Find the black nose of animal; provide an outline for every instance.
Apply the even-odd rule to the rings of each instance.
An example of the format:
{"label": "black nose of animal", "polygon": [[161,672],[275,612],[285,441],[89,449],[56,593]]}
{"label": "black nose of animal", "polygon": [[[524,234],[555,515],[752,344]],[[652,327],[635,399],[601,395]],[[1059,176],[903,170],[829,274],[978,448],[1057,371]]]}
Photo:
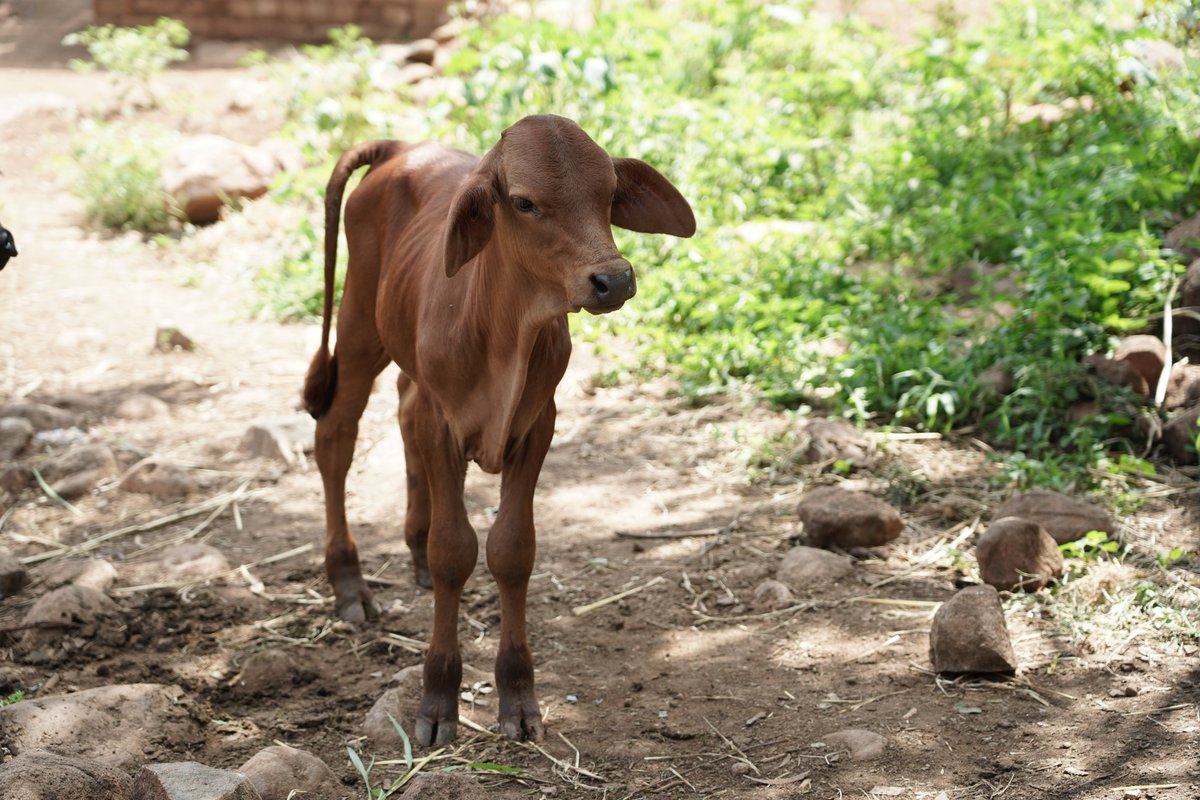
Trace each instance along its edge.
{"label": "black nose of animal", "polygon": [[593,274],[590,279],[594,287],[597,298],[602,301],[623,302],[631,297],[634,278],[632,267],[621,272],[608,274],[604,273]]}

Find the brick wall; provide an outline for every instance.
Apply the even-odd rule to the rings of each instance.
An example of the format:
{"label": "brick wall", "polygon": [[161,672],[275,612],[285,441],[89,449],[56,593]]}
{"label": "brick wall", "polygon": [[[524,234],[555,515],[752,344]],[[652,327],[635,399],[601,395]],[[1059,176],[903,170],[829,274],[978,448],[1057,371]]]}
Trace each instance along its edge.
{"label": "brick wall", "polygon": [[276,39],[301,42],[325,40],[327,29],[353,23],[361,26],[367,36],[376,39],[407,39],[425,36],[447,19],[446,10],[449,0],[93,0],[96,24],[111,23],[124,26],[148,24],[163,16],[182,20],[194,36],[201,38],[228,39]]}

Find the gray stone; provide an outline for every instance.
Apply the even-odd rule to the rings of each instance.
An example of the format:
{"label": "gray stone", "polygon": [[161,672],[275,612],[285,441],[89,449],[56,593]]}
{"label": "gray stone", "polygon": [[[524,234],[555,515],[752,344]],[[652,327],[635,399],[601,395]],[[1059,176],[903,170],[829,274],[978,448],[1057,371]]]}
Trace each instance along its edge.
{"label": "gray stone", "polygon": [[772,609],[784,608],[793,604],[794,596],[790,588],[784,583],[778,580],[769,579],[760,583],[756,588],[754,594],[754,605],[759,608]]}
{"label": "gray stone", "polygon": [[25,447],[34,435],[34,426],[29,420],[21,417],[1,417],[0,422],[0,461],[9,461],[15,458]]}
{"label": "gray stone", "polygon": [[148,756],[165,748],[175,749],[192,746],[203,741],[203,733],[190,711],[183,690],[178,687],[153,684],[129,684],[108,686],[67,694],[25,700],[0,709],[0,737],[14,754],[39,749],[90,759],[105,765],[124,769],[146,761]]}
{"label": "gray stone", "polygon": [[788,551],[783,557],[777,570],[776,578],[794,590],[803,590],[814,584],[835,582],[851,574],[855,568],[851,558],[822,549],[803,546],[797,546]]}
{"label": "gray stone", "polygon": [[930,632],[930,659],[935,671],[954,673],[1004,673],[1016,671],[1016,659],[1008,633],[1000,598],[995,588],[989,585],[964,588],[943,604],[934,616]]}
{"label": "gray stone", "polygon": [[263,800],[339,800],[348,793],[324,761],[307,751],[283,745],[274,745],[261,750],[240,767],[239,771],[249,779]]}
{"label": "gray stone", "polygon": [[812,546],[823,547],[833,545],[843,548],[880,546],[897,538],[903,529],[903,522],[898,512],[886,503],[870,495],[834,487],[820,487],[807,493],[798,504],[798,515],[804,526],[804,532]]}
{"label": "gray stone", "polygon": [[86,759],[61,755],[34,748],[0,765],[0,795],[6,800],[121,800],[132,800],[132,779],[119,769]]}
{"label": "gray stone", "polygon": [[164,549],[161,560],[166,574],[173,579],[205,579],[215,577],[230,570],[229,562],[221,551],[210,545],[199,543],[183,543]]}
{"label": "gray stone", "polygon": [[312,450],[315,433],[315,421],[307,415],[297,415],[292,417],[260,420],[251,425],[244,435],[239,445],[239,450],[249,456],[279,460],[290,466],[297,462],[300,453]]}
{"label": "gray stone", "polygon": [[185,468],[160,457],[151,457],[142,460],[129,469],[120,481],[119,488],[124,491],[145,494],[165,500],[176,500],[184,498],[197,488]]}
{"label": "gray stone", "polygon": [[813,418],[807,420],[798,432],[800,447],[805,463],[825,469],[840,461],[852,468],[859,469],[872,466],[877,459],[877,449],[871,440],[863,433],[845,421],[835,419]]}
{"label": "gray stone", "polygon": [[1193,407],[1200,404],[1200,364],[1189,364],[1176,364],[1172,370],[1165,398],[1165,407],[1170,410]]}
{"label": "gray stone", "polygon": [[170,415],[170,406],[160,399],[151,395],[139,393],[128,397],[119,404],[114,411],[115,416],[127,420],[148,420],[165,418]]}
{"label": "gray stone", "polygon": [[1037,523],[1018,517],[1008,516],[994,521],[976,543],[976,555],[982,581],[1001,591],[1037,591],[1062,575],[1064,563],[1062,554],[1053,538]]}
{"label": "gray stone", "polygon": [[17,558],[7,551],[0,549],[0,599],[14,595],[27,585],[29,580],[27,571],[23,564]]}
{"label": "gray stone", "polygon": [[117,461],[111,449],[106,445],[98,443],[79,445],[53,459],[41,467],[42,476],[49,482],[56,482],[77,475],[91,475],[100,478],[115,476],[118,472]]}
{"label": "gray stone", "polygon": [[28,420],[37,432],[78,427],[82,424],[81,418],[78,414],[49,405],[34,403],[18,403],[0,407],[0,417],[19,417]]}
{"label": "gray stone", "polygon": [[821,740],[831,751],[846,753],[850,761],[867,761],[878,757],[883,754],[887,744],[887,739],[883,735],[864,729],[844,729],[823,736]]}
{"label": "gray stone", "polygon": [[43,583],[49,588],[54,589],[71,584],[88,587],[101,592],[106,591],[115,581],[117,574],[115,567],[105,559],[97,558],[79,558],[59,561],[44,568],[40,576]]}
{"label": "gray stone", "polygon": [[263,195],[278,172],[278,165],[273,157],[259,150],[213,134],[202,134],[183,139],[165,156],[161,176],[161,184],[164,191],[173,198],[191,222],[198,224],[212,223],[217,220],[227,199],[252,199]]}
{"label": "gray stone", "polygon": [[1050,534],[1058,545],[1076,540],[1092,530],[1113,534],[1117,529],[1116,523],[1108,513],[1087,502],[1060,493],[1047,490],[1036,490],[1014,496],[1000,505],[993,514],[994,520],[1009,516],[1021,517],[1038,524]]}
{"label": "gray stone", "polygon": [[195,762],[171,762],[144,766],[137,775],[133,791],[136,800],[261,800],[260,795],[247,777],[237,772],[212,768]]}
{"label": "gray stone", "polygon": [[237,677],[237,685],[251,693],[260,694],[271,694],[291,686],[294,678],[299,671],[296,661],[287,650],[273,648],[254,653],[246,658]]}
{"label": "gray stone", "polygon": [[77,638],[94,639],[107,644],[118,645],[125,641],[124,622],[115,603],[103,592],[88,586],[68,584],[43,595],[29,608],[21,622],[26,628],[20,640],[23,649],[36,660],[52,660],[59,656],[62,645]]}

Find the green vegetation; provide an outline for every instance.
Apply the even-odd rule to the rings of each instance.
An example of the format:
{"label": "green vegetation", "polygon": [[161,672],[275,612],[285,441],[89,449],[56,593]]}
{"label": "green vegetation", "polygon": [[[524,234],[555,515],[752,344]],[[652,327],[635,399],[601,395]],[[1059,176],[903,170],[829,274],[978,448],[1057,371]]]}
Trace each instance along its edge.
{"label": "green vegetation", "polygon": [[84,125],[75,147],[73,163],[68,167],[77,171],[76,192],[83,200],[89,216],[103,227],[154,232],[166,230],[181,214],[161,187],[160,177],[164,155],[177,134],[161,126],[147,125],[126,126],[121,124],[88,121]]}
{"label": "green vegetation", "polygon": [[112,25],[91,26],[82,31],[63,37],[63,46],[86,46],[91,61],[75,59],[70,62],[73,69],[88,71],[99,67],[111,73],[121,92],[123,103],[135,89],[144,92],[144,101],[151,105],[155,104],[151,83],[152,78],[166,70],[172,64],[188,59],[188,53],[184,48],[190,40],[190,33],[181,21],[162,17],[152,24],[134,27],[119,27]]}

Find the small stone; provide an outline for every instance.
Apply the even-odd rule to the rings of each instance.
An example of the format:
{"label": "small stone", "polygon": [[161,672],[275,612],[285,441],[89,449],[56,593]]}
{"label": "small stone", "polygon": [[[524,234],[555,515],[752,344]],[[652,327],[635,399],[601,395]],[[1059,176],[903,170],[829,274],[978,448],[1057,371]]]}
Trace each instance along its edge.
{"label": "small stone", "polygon": [[14,595],[27,585],[29,580],[27,570],[17,558],[7,551],[0,550],[0,599]]}
{"label": "small stone", "polygon": [[239,771],[247,777],[254,786],[263,800],[290,800],[294,798],[340,798],[345,791],[332,771],[324,761],[307,751],[287,746],[275,745],[259,751],[240,767]]}
{"label": "small stone", "polygon": [[117,605],[104,593],[91,587],[69,584],[42,595],[28,610],[22,620],[22,625],[28,628],[22,637],[22,645],[29,650],[60,642],[67,633],[86,638],[96,638],[109,643],[118,644],[125,641]]}
{"label": "small stone", "polygon": [[92,800],[124,800],[129,797],[133,782],[122,770],[87,759],[57,754],[41,749],[31,749],[0,765],[0,790],[5,800],[73,800],[77,798]]}
{"label": "small stone", "polygon": [[112,476],[108,470],[88,470],[67,476],[51,484],[51,488],[57,495],[66,500],[74,500],[87,494],[94,488]]}
{"label": "small stone", "polygon": [[252,457],[265,458],[282,461],[290,466],[298,460],[298,454],[312,449],[315,432],[315,421],[307,415],[297,415],[292,417],[256,421],[245,433],[239,445],[239,450]]}
{"label": "small stone", "polygon": [[802,498],[798,507],[798,513],[809,542],[816,547],[838,546],[844,549],[879,546],[897,538],[903,528],[903,522],[898,512],[883,501],[865,493],[847,491],[838,487],[821,487],[811,491]]}
{"label": "small stone", "polygon": [[1152,396],[1157,386],[1163,371],[1167,355],[1166,347],[1157,336],[1141,334],[1127,337],[1121,340],[1113,355],[1113,360],[1130,364],[1146,384],[1148,396]]}
{"label": "small stone", "polygon": [[117,574],[115,567],[105,559],[97,558],[81,558],[77,559],[69,559],[52,564],[45,568],[40,577],[48,588],[55,589],[72,584],[86,587],[101,592],[106,591],[115,581]]}
{"label": "small stone", "polygon": [[811,585],[826,582],[836,582],[854,572],[854,563],[852,559],[823,549],[803,546],[797,546],[788,551],[783,557],[777,570],[776,578],[794,590],[803,590]]}
{"label": "small stone", "polygon": [[24,449],[33,436],[34,432],[34,426],[29,420],[21,417],[1,417],[0,422],[0,462],[12,460]]}
{"label": "small stone", "polygon": [[268,649],[250,655],[243,663],[236,683],[252,694],[273,694],[292,685],[293,679],[299,671],[296,661],[286,650],[276,649]]}
{"label": "small stone", "polygon": [[198,543],[184,543],[167,548],[163,552],[161,561],[167,574],[174,579],[184,578],[205,579],[215,577],[229,571],[230,565],[221,551],[210,545]]}
{"label": "small stone", "polygon": [[156,397],[146,394],[139,393],[130,396],[121,402],[114,411],[114,415],[122,419],[139,421],[165,418],[170,415],[170,408],[167,403]]}
{"label": "small stone", "polygon": [[800,449],[805,463],[825,469],[839,462],[853,469],[864,469],[873,465],[877,459],[877,450],[873,442],[855,427],[841,420],[817,418],[810,418],[799,430]]}
{"label": "small stone", "polygon": [[1053,538],[1036,523],[1020,517],[1008,516],[994,521],[976,543],[976,555],[982,581],[1002,591],[1036,591],[1062,575],[1064,562],[1062,554]]}
{"label": "small stone", "polygon": [[166,500],[177,500],[185,497],[197,488],[185,468],[160,457],[151,457],[142,460],[129,469],[120,481],[119,488],[124,491],[143,494]]}
{"label": "small stone", "polygon": [[406,60],[410,63],[415,63],[432,64],[438,47],[438,42],[431,38],[424,38],[412,41],[408,45],[408,50],[406,54]]}
{"label": "small stone", "polygon": [[1092,530],[1101,531],[1111,535],[1118,530],[1114,520],[1104,511],[1087,502],[1060,493],[1047,490],[1036,490],[1014,496],[1000,505],[993,514],[993,521],[1008,516],[1022,517],[1041,526],[1060,545],[1080,538]]}
{"label": "small stone", "polygon": [[432,65],[419,62],[412,62],[404,65],[398,69],[395,79],[398,84],[406,86],[413,85],[428,80],[437,76],[438,72]]}
{"label": "small stone", "polygon": [[135,780],[132,795],[140,800],[261,800],[260,795],[246,776],[237,772],[212,768],[195,762],[172,762],[143,766]]}
{"label": "small stone", "polygon": [[1200,430],[1200,406],[1195,406],[1173,417],[1162,427],[1162,441],[1172,460],[1178,465],[1193,465],[1197,464],[1196,438]]}
{"label": "small stone", "polygon": [[118,472],[117,461],[111,449],[106,445],[98,443],[80,445],[71,449],[42,466],[41,472],[46,481],[55,482],[74,475],[93,475],[100,479],[115,476]]}
{"label": "small stone", "polygon": [[49,405],[33,403],[18,403],[0,407],[0,418],[16,417],[23,418],[30,422],[37,432],[78,427],[82,425],[82,419],[78,414]]}
{"label": "small stone", "polygon": [[730,772],[736,776],[744,776],[749,774],[753,769],[751,764],[745,761],[739,761],[741,760],[732,762],[730,768]]}
{"label": "small stone", "polygon": [[883,754],[887,744],[886,737],[868,730],[860,729],[845,729],[822,736],[821,741],[834,752],[847,752],[850,761],[864,761],[876,758]]}
{"label": "small stone", "polygon": [[1170,410],[1193,407],[1200,404],[1200,364],[1178,364],[1173,367],[1165,398],[1165,407]]}
{"label": "small stone", "polygon": [[4,469],[0,469],[0,490],[12,498],[18,495],[34,482],[32,469],[26,465],[15,465]]}
{"label": "small stone", "polygon": [[955,673],[1003,673],[1016,671],[1016,660],[1008,633],[1000,599],[996,589],[988,584],[962,589],[940,607],[934,617],[930,632],[930,658],[935,671]]}
{"label": "small stone", "polygon": [[759,608],[772,609],[786,608],[794,603],[794,596],[790,588],[784,583],[778,580],[769,579],[760,583],[756,588],[754,594],[754,605]]}
{"label": "small stone", "polygon": [[154,349],[162,353],[181,352],[194,352],[197,346],[194,340],[176,327],[170,326],[161,326],[156,329],[154,344]]}

